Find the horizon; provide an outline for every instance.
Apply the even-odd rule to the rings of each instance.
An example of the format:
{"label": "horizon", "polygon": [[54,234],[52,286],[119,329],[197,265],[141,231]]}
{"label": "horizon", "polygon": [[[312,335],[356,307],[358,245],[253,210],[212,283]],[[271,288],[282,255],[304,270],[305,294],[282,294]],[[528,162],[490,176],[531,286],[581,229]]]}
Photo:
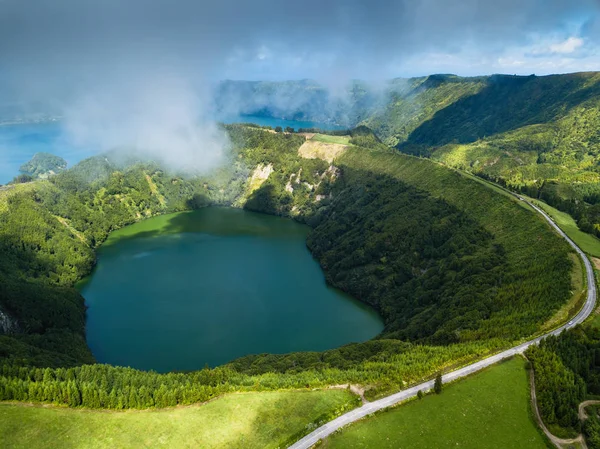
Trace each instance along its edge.
{"label": "horizon", "polygon": [[60,0],[55,2],[4,0],[0,9],[0,79],[5,95],[14,92],[19,98],[78,96],[93,87],[156,76],[179,77],[195,87],[225,79],[278,81],[296,79],[314,79],[333,88],[353,78],[374,81],[395,78],[411,78],[433,74],[453,73],[465,77],[499,73],[540,76],[600,69],[600,3],[595,0],[514,0],[499,3],[491,0],[472,0],[450,7],[441,0],[397,1],[307,1],[299,8],[269,0],[257,0],[251,3],[223,0],[217,4],[187,0],[155,0],[150,3],[140,0],[124,3],[112,0],[98,4],[90,1]]}
{"label": "horizon", "polygon": [[[587,74],[600,73],[600,66],[598,70],[585,70],[577,71],[561,72],[542,74],[533,73],[529,74],[519,74],[504,72],[485,73],[472,75],[461,75],[454,73],[444,73],[440,72],[411,76],[393,76],[384,80],[391,81],[401,79],[405,80],[425,78],[432,76],[451,76],[461,78],[475,78],[501,76],[522,77],[524,78],[533,76],[538,77],[547,77],[565,75],[570,75]],[[297,82],[310,81],[318,83],[318,79],[312,78],[293,78],[273,80],[261,79],[240,79],[227,78],[217,81],[220,82],[224,82],[228,81],[233,82],[270,82],[274,83]],[[368,83],[368,79],[358,78],[349,79],[350,82],[362,81]]]}
{"label": "horizon", "polygon": [[349,103],[351,79],[364,81],[371,97],[382,97],[390,81],[453,73],[460,77],[486,76],[500,72],[521,76],[553,74],[600,69],[600,4],[595,0],[580,0],[575,6],[571,0],[471,0],[450,6],[441,0],[398,1],[330,0],[310,0],[300,5],[282,5],[274,0],[199,2],[191,0],[146,0],[92,2],[78,0],[32,1],[4,0],[0,7],[0,97],[6,113],[24,115],[34,112],[48,112],[60,117],[66,140],[75,147],[93,148],[95,152],[122,147],[143,148],[149,155],[204,168],[215,167],[228,141],[215,126],[215,111],[238,116],[268,98],[278,109],[288,109],[304,101],[299,88],[288,92],[264,92],[261,99],[229,91],[230,98],[218,98],[214,91],[226,79],[275,82],[310,79],[326,89],[328,100],[321,105],[328,109]]}

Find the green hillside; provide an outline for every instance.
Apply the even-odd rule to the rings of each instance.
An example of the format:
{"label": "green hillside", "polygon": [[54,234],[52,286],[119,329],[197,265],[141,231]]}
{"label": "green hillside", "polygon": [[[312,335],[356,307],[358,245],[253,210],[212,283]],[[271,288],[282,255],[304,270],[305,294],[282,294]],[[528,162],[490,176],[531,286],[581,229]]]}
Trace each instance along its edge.
{"label": "green hillside", "polygon": [[[540,77],[532,76],[527,77],[519,76],[497,75],[485,78],[485,85],[479,90],[471,94],[461,95],[460,99],[441,109],[429,120],[425,121],[409,135],[405,142],[408,146],[421,144],[430,147],[436,147],[456,141],[458,143],[469,143],[485,137],[516,130],[529,125],[551,123],[564,118],[575,108],[586,106],[594,106],[600,93],[600,75],[596,73],[582,73],[569,75],[556,75]],[[461,81],[478,84],[481,80],[466,79]],[[574,134],[582,134],[582,128]],[[449,81],[439,84],[444,87]]]}
{"label": "green hillside", "polygon": [[369,127],[389,145],[394,146],[407,141],[414,131],[424,123],[430,120],[441,110],[453,104],[462,98],[478,94],[486,85],[486,77],[468,78],[463,78],[452,75],[433,75],[427,77],[404,79],[400,78],[391,81],[385,104],[372,111],[362,122]]}
{"label": "green hillside", "polygon": [[[436,371],[462,365],[546,328],[555,316],[567,316],[572,310],[562,310],[572,296],[570,248],[531,210],[475,180],[430,161],[395,153],[384,147],[366,129],[358,130],[333,162],[301,157],[304,136],[271,132],[257,128],[233,125],[225,127],[233,144],[231,158],[223,168],[205,176],[184,177],[147,162],[116,163],[110,156],[89,159],[47,180],[15,185],[0,191],[0,250],[7,256],[0,261],[0,309],[14,322],[14,330],[0,336],[0,398],[96,408],[143,408],[197,403],[229,392],[311,388],[350,383],[366,386],[368,397],[377,397],[433,375]],[[294,218],[312,227],[307,243],[322,266],[329,282],[377,308],[386,323],[383,333],[373,341],[321,352],[249,355],[222,367],[186,373],[158,374],[94,364],[84,334],[85,302],[72,285],[87,274],[94,263],[94,251],[112,230],[154,215],[213,205],[241,207]]]}
{"label": "green hillside", "polygon": [[296,435],[305,431],[307,423],[318,422],[356,405],[356,397],[345,390],[256,393],[228,395],[206,404],[155,411],[110,412],[7,404],[0,404],[0,442],[3,448],[113,448],[117,447],[140,448],[207,448],[223,449],[238,448],[254,448],[259,449],[285,447],[287,442]]}
{"label": "green hillside", "polygon": [[[464,289],[465,298],[453,293],[450,297],[459,304],[451,308],[456,315],[455,331],[475,334],[469,338],[480,338],[484,335],[492,334],[496,336],[525,335],[535,332],[536,324],[526,328],[526,323],[536,321],[538,326],[544,322],[543,313],[534,318],[539,313],[534,310],[556,294],[549,291],[559,286],[558,282],[549,290],[542,285],[552,285],[552,280],[543,281],[547,273],[563,271],[560,267],[571,264],[559,255],[569,250],[564,242],[556,239],[552,233],[548,233],[548,226],[536,217],[534,211],[518,206],[511,198],[494,194],[471,179],[426,160],[379,153],[354,150],[347,152],[339,161],[353,167],[359,167],[377,173],[388,174],[454,206],[465,211],[473,218],[492,236],[495,253],[506,260],[501,270],[491,268],[494,258],[492,254],[484,255],[485,264],[479,266],[478,271],[467,276],[482,275],[480,282],[491,282],[493,286],[480,288],[485,294],[480,298]],[[438,315],[438,326],[449,327],[451,312]],[[468,331],[469,323],[482,320],[481,328]],[[466,274],[456,270],[457,279],[462,289],[466,287],[460,277]],[[501,330],[512,323],[519,322],[516,328]],[[423,316],[418,322],[417,327],[421,328],[425,325]],[[422,315],[431,317],[432,311],[425,309]],[[500,271],[502,279],[494,280],[494,275]],[[550,308],[556,310],[556,306],[546,303]],[[459,303],[466,308],[461,313]],[[543,260],[538,257],[542,253],[546,254]],[[553,255],[550,246],[558,251]],[[564,279],[565,285],[570,282]]]}
{"label": "green hillside", "polygon": [[[245,112],[295,119],[299,117],[326,122],[368,126],[386,144],[406,153],[423,156],[466,170],[537,198],[573,216],[582,231],[600,236],[600,72],[545,76],[523,76],[501,75],[466,77],[441,74],[415,78],[399,78],[389,81],[383,90],[358,81],[353,81],[340,98],[330,98],[326,89],[314,82],[225,82],[218,96],[225,105],[231,98],[250,99],[242,101]],[[287,98],[283,103],[276,97]]]}
{"label": "green hillside", "polygon": [[397,146],[403,152],[425,156],[452,166],[467,170],[538,198],[563,211],[570,213],[583,231],[600,235],[600,73],[578,73],[576,74],[535,77],[495,75],[490,77],[464,78],[447,75],[435,75],[424,79],[398,81],[404,88],[391,91],[391,97],[385,109],[373,114],[362,122],[372,127],[386,143]]}

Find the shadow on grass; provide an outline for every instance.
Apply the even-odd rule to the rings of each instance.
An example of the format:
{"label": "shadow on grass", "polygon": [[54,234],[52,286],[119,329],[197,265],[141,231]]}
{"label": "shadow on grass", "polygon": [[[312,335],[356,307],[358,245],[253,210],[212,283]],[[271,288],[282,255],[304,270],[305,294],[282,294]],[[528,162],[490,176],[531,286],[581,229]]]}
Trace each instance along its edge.
{"label": "shadow on grass", "polygon": [[584,74],[573,74],[559,77],[555,76],[544,77],[496,75],[489,78],[486,85],[480,92],[460,99],[435,113],[431,119],[424,122],[411,133],[406,142],[399,145],[399,149],[408,151],[423,146],[441,146],[452,142],[465,143],[472,143],[483,137],[514,130],[528,125],[547,123],[565,115],[569,110],[600,94],[600,83],[589,83],[589,78]]}

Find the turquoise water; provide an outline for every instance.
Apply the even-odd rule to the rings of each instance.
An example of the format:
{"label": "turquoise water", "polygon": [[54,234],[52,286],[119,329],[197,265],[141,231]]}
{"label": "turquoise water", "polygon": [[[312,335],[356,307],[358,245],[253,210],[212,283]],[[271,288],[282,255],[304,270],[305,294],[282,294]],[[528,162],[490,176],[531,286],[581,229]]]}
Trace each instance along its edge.
{"label": "turquoise water", "polygon": [[377,335],[383,328],[381,319],[373,309],[326,285],[322,270],[304,245],[309,228],[287,219],[235,209],[212,208],[152,218],[115,232],[99,250],[97,267],[86,283],[80,288],[88,306],[87,341],[98,362],[160,371],[200,369],[205,365],[215,366],[244,355],[330,349],[347,343],[365,341]]}
{"label": "turquoise water", "polygon": [[319,128],[323,130],[337,130],[348,129],[346,127],[325,123],[306,121],[287,120],[276,118],[251,115],[243,115],[223,120],[226,123],[252,123],[264,126],[270,126],[274,128],[278,126],[284,128],[289,126],[295,129],[296,131],[300,128]]}
{"label": "turquoise water", "polygon": [[[19,173],[19,167],[31,159],[36,152],[47,152],[61,157],[67,160],[69,167],[86,158],[94,155],[94,148],[74,147],[63,135],[61,122],[54,122],[0,126],[0,184],[5,184]],[[273,118],[254,116],[239,116],[228,119],[227,123],[251,122],[264,126],[277,126],[299,128],[319,127],[323,129],[340,129],[333,125],[321,124],[314,122],[290,121]]]}
{"label": "turquoise water", "polygon": [[11,125],[0,126],[0,184],[6,183],[19,173],[19,167],[32,158],[36,152],[48,152],[64,158],[70,166],[94,154],[91,150],[83,148],[76,148],[69,144],[63,137],[60,122],[47,122],[42,123]]}

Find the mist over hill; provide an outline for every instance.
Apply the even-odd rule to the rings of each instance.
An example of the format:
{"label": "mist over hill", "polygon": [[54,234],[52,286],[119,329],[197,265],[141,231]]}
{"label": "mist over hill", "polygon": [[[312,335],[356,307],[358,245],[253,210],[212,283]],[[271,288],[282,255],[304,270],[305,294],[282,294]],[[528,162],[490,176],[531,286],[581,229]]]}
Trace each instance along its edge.
{"label": "mist over hill", "polygon": [[250,115],[280,118],[291,120],[318,122],[352,127],[366,116],[371,109],[383,105],[385,98],[381,93],[373,90],[367,83],[360,81],[353,81],[340,91],[333,92],[325,86],[313,80],[288,81],[278,82],[252,81],[239,81],[227,80],[219,83],[214,94],[215,109],[217,117],[223,117],[239,115]]}
{"label": "mist over hill", "polygon": [[407,153],[431,158],[494,180],[509,187],[542,199],[574,216],[582,230],[600,235],[600,72],[588,72],[559,75],[535,76],[498,75],[471,77],[442,74],[413,78],[396,78],[381,84],[353,81],[344,89],[333,93],[326,87],[314,81],[256,82],[228,81],[221,83],[216,91],[215,102],[218,112],[234,111],[237,104],[236,113],[332,123],[348,126],[367,125],[385,143]]}
{"label": "mist over hill", "polygon": [[[7,428],[23,448],[57,444],[111,446],[120,440],[100,417],[114,411],[196,405],[205,411],[225,403],[228,411],[179,419],[192,429],[200,422],[213,433],[207,447],[288,447],[308,432],[321,436],[338,428],[329,422],[362,402],[365,408],[336,422],[348,422],[400,399],[427,392],[430,378],[437,394],[451,371],[469,373],[560,329],[573,329],[529,351],[543,419],[570,432],[581,430],[577,406],[587,392],[600,393],[600,331],[582,331],[595,297],[588,256],[598,256],[600,229],[600,4],[599,0],[306,0],[302,2],[220,0],[216,2],[185,0],[1,0],[0,12],[0,183],[0,240],[0,403],[0,446]],[[299,276],[290,281],[260,262],[265,246],[234,252],[204,244],[217,239],[241,249],[238,239],[216,220],[219,236],[189,226],[193,210],[212,207],[247,209],[228,212],[301,222],[307,240],[298,245],[316,270],[318,286],[336,288],[380,315],[384,328],[370,340],[341,346],[312,346],[248,347],[241,329],[254,321],[270,342],[301,343],[309,333],[321,341],[317,328],[341,336],[326,316],[324,302],[300,287],[310,283]],[[117,230],[127,244],[138,238],[184,247],[192,262],[203,252],[210,269],[196,269],[185,258],[141,249],[120,262],[140,270],[129,276],[117,266],[101,283],[115,289],[113,308],[100,319],[115,347],[126,348],[132,341],[119,328],[143,338],[143,344],[131,352],[158,359],[180,347],[200,356],[198,338],[217,354],[214,364],[243,355],[217,367],[204,355],[184,367],[195,371],[160,373],[133,369],[130,358],[107,359],[93,341],[94,299],[80,285],[97,280]],[[157,424],[173,414],[127,413],[158,432],[140,436],[133,426],[119,426],[131,445],[164,446],[173,432],[184,445],[197,440]],[[478,430],[496,425],[479,411],[481,429],[461,429],[451,409],[437,406],[452,432],[437,426],[438,447],[453,445],[449,433],[466,433],[475,440],[493,440]],[[36,421],[31,411],[52,412],[51,406],[102,409],[101,414],[75,411],[86,425],[49,426]],[[361,395],[319,411],[318,393],[332,393],[341,387]],[[305,423],[291,401],[306,392],[317,398]],[[366,330],[346,313],[335,312],[346,330]],[[540,199],[572,216],[550,209],[552,220],[535,212]],[[600,441],[600,417],[593,417],[585,432]],[[285,283],[268,304],[266,285]],[[151,302],[146,290],[156,293],[160,306],[150,318]],[[258,400],[253,410],[241,400],[248,391]],[[261,226],[273,245],[282,248],[278,235]],[[290,400],[263,400],[278,389]],[[248,433],[269,435],[254,446]],[[165,336],[177,334],[183,338],[169,347]],[[523,393],[522,416],[533,409]],[[131,320],[117,308],[129,301]],[[231,436],[218,444],[221,424]],[[166,281],[164,294],[149,281]],[[291,324],[275,315],[285,307]],[[278,353],[313,347],[324,351]],[[225,339],[236,349],[225,357]],[[283,258],[296,261],[297,256],[282,249]],[[156,257],[156,272],[144,264]],[[200,292],[215,284],[215,296]],[[195,316],[189,303],[203,306]],[[130,287],[137,276],[144,288]],[[298,429],[281,434],[294,421]]]}

